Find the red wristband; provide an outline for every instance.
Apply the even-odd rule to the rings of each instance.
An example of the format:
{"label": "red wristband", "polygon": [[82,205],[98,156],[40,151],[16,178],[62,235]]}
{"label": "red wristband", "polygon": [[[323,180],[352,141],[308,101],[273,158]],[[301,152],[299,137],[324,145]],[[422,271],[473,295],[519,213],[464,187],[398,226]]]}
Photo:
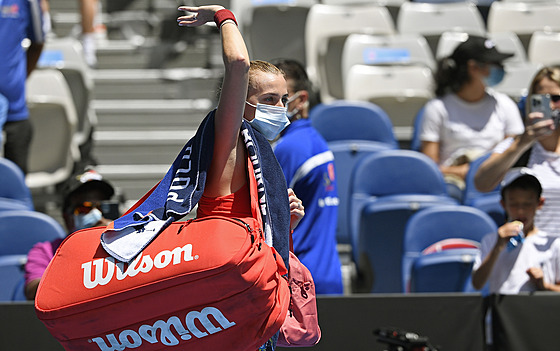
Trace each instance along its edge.
{"label": "red wristband", "polygon": [[214,21],[219,29],[222,25],[226,20],[232,20],[237,26],[238,24],[234,15],[230,10],[226,9],[222,9],[218,11],[217,11],[214,16]]}

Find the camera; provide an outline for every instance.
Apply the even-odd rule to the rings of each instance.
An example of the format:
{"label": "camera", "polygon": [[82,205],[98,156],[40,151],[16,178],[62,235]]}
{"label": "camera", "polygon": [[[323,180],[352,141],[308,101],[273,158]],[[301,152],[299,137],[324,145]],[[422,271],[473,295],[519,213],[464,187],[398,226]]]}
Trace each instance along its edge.
{"label": "camera", "polygon": [[434,348],[429,342],[427,337],[420,336],[415,333],[394,328],[379,328],[374,330],[374,334],[378,336],[377,341],[385,344],[389,346],[388,351],[442,351],[437,348]]}

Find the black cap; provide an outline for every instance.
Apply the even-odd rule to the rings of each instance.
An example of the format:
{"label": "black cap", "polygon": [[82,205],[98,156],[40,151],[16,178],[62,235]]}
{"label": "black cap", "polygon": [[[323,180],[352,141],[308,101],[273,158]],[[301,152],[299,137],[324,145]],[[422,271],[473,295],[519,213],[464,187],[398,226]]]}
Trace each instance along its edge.
{"label": "black cap", "polygon": [[468,39],[457,46],[450,57],[457,63],[466,62],[471,59],[483,63],[500,63],[506,59],[515,55],[512,53],[502,53],[497,50],[494,42],[488,38],[477,36],[469,35]]}
{"label": "black cap", "polygon": [[64,191],[63,210],[67,210],[69,203],[70,196],[76,193],[80,192],[84,192],[94,188],[98,189],[106,195],[107,199],[110,199],[114,194],[114,190],[113,186],[106,182],[100,174],[94,170],[88,170],[81,174],[74,176],[69,179]]}

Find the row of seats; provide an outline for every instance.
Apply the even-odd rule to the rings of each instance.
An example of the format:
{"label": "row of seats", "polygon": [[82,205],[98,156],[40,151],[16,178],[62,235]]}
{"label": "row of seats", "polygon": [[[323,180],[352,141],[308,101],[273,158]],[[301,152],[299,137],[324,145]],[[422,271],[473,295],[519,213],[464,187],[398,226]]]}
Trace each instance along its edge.
{"label": "row of seats", "polygon": [[[310,111],[310,122],[325,138],[334,155],[340,201],[337,231],[337,243],[350,248],[350,259],[358,269],[359,291],[364,289],[368,292],[404,292],[410,284],[407,279],[401,280],[402,272],[409,273],[412,262],[403,267],[401,260],[406,248],[404,240],[409,220],[412,216],[434,206],[446,205],[454,211],[474,213],[482,218],[483,222],[492,224],[476,234],[480,236],[493,231],[504,218],[503,211],[499,207],[499,193],[481,194],[474,188],[473,179],[476,168],[484,159],[476,160],[469,174],[462,203],[449,195],[442,175],[434,161],[418,151],[399,149],[390,120],[384,110],[372,103],[340,100],[329,104],[320,104]],[[422,250],[438,241],[446,239],[469,238],[467,232],[462,236],[453,232],[442,222],[443,231],[437,239],[429,243]],[[483,201],[487,207],[474,208]],[[472,251],[477,247],[460,247]],[[464,231],[470,226],[462,226],[460,230]],[[454,259],[460,259],[462,255],[455,255]]]}
{"label": "row of seats", "polygon": [[[495,40],[500,50],[515,53],[515,57],[506,62],[506,79],[495,89],[518,99],[524,94],[535,72],[544,65],[558,62],[554,47],[560,47],[560,29],[556,23],[560,10],[560,4],[540,2],[536,3],[492,2],[489,8],[487,23],[473,2],[434,3],[398,2],[398,15],[394,19],[388,6],[377,3],[320,3],[316,0],[284,1],[266,1],[232,0],[232,8],[239,17],[240,25],[254,59],[272,60],[280,57],[296,59],[305,64],[310,78],[319,88],[322,102],[329,102],[339,99],[372,101],[385,109],[396,127],[410,127],[414,117],[420,106],[433,96],[433,72],[436,60],[450,53],[467,34],[486,35]],[[530,38],[535,40],[529,45]]]}
{"label": "row of seats", "polygon": [[27,262],[27,253],[37,242],[48,241],[65,237],[66,233],[60,224],[50,216],[34,210],[30,190],[26,185],[23,173],[14,163],[4,158],[0,158],[0,200],[0,301],[26,300],[23,293],[24,281],[23,265]]}
{"label": "row of seats", "polygon": [[29,162],[29,171],[26,177],[26,183],[32,189],[47,189],[63,182],[70,176],[77,162],[88,157],[82,150],[87,150],[87,144],[91,142],[92,131],[97,122],[95,112],[90,104],[93,87],[93,81],[89,68],[84,60],[81,45],[78,40],[70,38],[57,39],[49,38],[46,43],[37,68],[30,76],[27,82],[27,101],[30,117],[35,133],[31,144]]}

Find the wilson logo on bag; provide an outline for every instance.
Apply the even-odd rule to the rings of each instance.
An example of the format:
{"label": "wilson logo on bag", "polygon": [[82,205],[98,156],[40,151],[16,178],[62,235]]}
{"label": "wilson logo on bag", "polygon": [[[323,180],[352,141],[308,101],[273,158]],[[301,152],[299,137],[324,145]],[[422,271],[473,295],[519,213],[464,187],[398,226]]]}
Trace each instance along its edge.
{"label": "wilson logo on bag", "polygon": [[115,263],[115,259],[109,256],[101,259],[98,259],[83,263],[81,266],[83,270],[83,286],[89,289],[93,289],[98,285],[107,285],[114,277],[118,280],[122,280],[128,277],[133,277],[140,273],[148,274],[152,269],[165,269],[169,264],[176,265],[184,262],[188,262],[198,258],[198,256],[192,257],[192,244],[188,244],[182,247],[178,247],[172,250],[164,250],[160,252],[152,259],[150,255],[140,255],[125,269],[125,263],[121,262]]}
{"label": "wilson logo on bag", "polygon": [[[144,341],[154,344],[160,343],[166,346],[175,346],[179,344],[179,340],[190,340],[193,336],[196,338],[202,338],[234,326],[235,322],[230,322],[217,308],[211,307],[207,307],[200,311],[192,311],[187,313],[183,323],[180,318],[176,316],[172,316],[166,321],[158,320],[152,325],[141,325],[137,331],[128,329],[123,331],[118,335],[118,339],[114,334],[107,334],[106,338],[100,337],[96,337],[92,339],[99,347],[103,351],[125,350],[127,348],[136,348],[142,346]],[[208,317],[212,316],[216,323]],[[203,328],[197,326],[197,321]],[[176,331],[176,333],[172,332],[172,329]]]}
{"label": "wilson logo on bag", "polygon": [[235,219],[217,216],[212,216],[186,222],[174,222],[155,238],[131,264],[118,263],[103,250],[99,238],[103,228],[92,228],[79,231],[66,238],[59,248],[41,280],[35,303],[37,314],[51,333],[67,350],[92,351],[122,350],[138,348],[142,350],[159,350],[168,346],[188,347],[194,350],[220,350],[226,345],[228,349],[254,351],[278,331],[286,316],[290,298],[287,280],[282,276],[288,273],[279,254],[265,243],[260,223],[252,218]]}

